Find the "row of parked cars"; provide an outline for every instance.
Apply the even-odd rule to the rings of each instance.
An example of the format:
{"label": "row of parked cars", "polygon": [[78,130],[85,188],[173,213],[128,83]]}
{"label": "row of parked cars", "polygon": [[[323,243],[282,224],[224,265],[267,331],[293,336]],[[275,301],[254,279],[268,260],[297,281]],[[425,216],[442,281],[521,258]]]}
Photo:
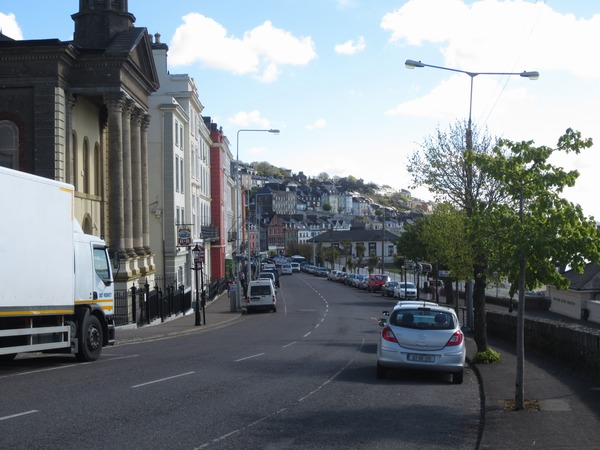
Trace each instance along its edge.
{"label": "row of parked cars", "polygon": [[333,270],[328,273],[327,278],[332,281],[338,282],[346,285],[371,292],[380,292],[382,296],[390,297],[409,300],[416,299],[417,295],[417,290],[415,285],[410,282],[391,281],[390,277],[384,274],[359,274]]}

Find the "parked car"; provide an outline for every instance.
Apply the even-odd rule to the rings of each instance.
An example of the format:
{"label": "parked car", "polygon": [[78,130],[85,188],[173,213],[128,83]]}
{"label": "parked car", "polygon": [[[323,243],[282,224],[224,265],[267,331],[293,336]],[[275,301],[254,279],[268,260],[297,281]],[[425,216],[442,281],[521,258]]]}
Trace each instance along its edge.
{"label": "parked car", "polygon": [[[276,269],[271,270],[267,270],[263,269],[259,274],[258,278],[271,278],[275,286],[276,287],[280,287],[279,275],[279,271]],[[261,276],[266,274],[271,274],[272,278],[271,277]]]}
{"label": "parked car", "polygon": [[384,284],[390,281],[390,276],[383,274],[370,274],[367,285],[367,291],[370,292],[380,291]]}
{"label": "parked car", "polygon": [[368,276],[364,275],[358,280],[357,287],[362,290],[367,290],[368,288]]}
{"label": "parked car", "polygon": [[324,267],[317,267],[315,272],[314,275],[316,275],[320,277],[327,277],[328,275],[328,270]]}
{"label": "parked car", "polygon": [[411,300],[412,299],[416,299],[417,295],[417,291],[416,287],[413,283],[409,282],[399,282],[397,286],[394,289],[394,298]]}
{"label": "parked car", "polygon": [[383,296],[390,297],[394,297],[394,288],[398,285],[398,281],[389,281],[383,285],[381,289],[382,295]]}
{"label": "parked car", "polygon": [[427,370],[452,373],[452,383],[457,384],[463,383],[463,374],[466,352],[464,336],[461,330],[457,316],[453,309],[427,302],[408,302],[404,304],[395,306],[387,320],[380,323],[383,328],[378,341],[377,352],[377,377],[385,379],[388,369],[410,369]]}
{"label": "parked car", "polygon": [[331,270],[328,274],[327,278],[331,281],[336,281],[339,271],[335,270]]}
{"label": "parked car", "polygon": [[248,313],[254,310],[271,310],[272,312],[276,312],[276,291],[272,281],[267,278],[259,278],[259,279],[251,281],[248,287],[248,295],[246,299],[246,310]]}

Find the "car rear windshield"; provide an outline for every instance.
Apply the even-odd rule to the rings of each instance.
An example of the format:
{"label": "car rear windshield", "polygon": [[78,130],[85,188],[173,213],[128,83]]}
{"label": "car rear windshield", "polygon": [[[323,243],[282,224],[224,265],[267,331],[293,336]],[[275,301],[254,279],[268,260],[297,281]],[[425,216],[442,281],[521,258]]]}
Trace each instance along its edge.
{"label": "car rear windshield", "polygon": [[251,286],[250,292],[250,296],[266,296],[271,295],[271,290],[270,286],[266,285],[257,285],[255,286]]}
{"label": "car rear windshield", "polygon": [[404,309],[393,312],[390,318],[390,324],[393,325],[406,328],[429,329],[446,330],[455,328],[454,316],[451,313],[443,311],[436,311],[425,308],[419,308],[417,309]]}
{"label": "car rear windshield", "polygon": [[375,275],[373,278],[378,281],[388,281],[388,276],[386,275]]}

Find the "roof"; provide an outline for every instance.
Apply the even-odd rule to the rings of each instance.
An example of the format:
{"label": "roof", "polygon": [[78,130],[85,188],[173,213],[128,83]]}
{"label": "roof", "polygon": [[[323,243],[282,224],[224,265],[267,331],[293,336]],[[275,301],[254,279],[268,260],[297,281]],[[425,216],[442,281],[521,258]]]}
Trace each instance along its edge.
{"label": "roof", "polygon": [[[334,230],[334,237],[337,242],[345,240],[352,242],[358,242],[381,241],[382,237],[386,241],[393,241],[398,240],[399,236],[387,230],[384,231],[380,230],[353,229],[349,230]],[[317,243],[322,242],[331,242],[332,238],[332,232],[327,231],[309,240],[308,242],[313,242]]]}
{"label": "roof", "polygon": [[575,270],[567,271],[562,275],[570,281],[569,289],[574,290],[600,290],[600,265],[598,264],[590,263],[585,266],[583,273],[580,273]]}

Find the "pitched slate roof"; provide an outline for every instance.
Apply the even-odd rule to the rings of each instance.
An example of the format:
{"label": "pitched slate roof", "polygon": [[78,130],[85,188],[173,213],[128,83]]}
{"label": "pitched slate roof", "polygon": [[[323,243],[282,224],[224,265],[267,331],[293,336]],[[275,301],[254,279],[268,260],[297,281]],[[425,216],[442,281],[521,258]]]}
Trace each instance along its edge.
{"label": "pitched slate roof", "polygon": [[585,266],[583,273],[579,273],[575,270],[566,271],[563,275],[570,281],[569,289],[576,290],[600,290],[600,265],[598,264],[590,263]]}
{"label": "pitched slate roof", "polygon": [[[351,230],[334,231],[334,237],[335,241],[339,241],[346,240],[352,242],[371,242],[375,241],[380,242],[382,239],[382,230],[351,229]],[[332,237],[330,231],[327,231],[309,240],[308,242],[313,242],[317,243],[322,242],[331,242]],[[384,240],[387,241],[392,241],[397,240],[399,236],[386,230],[385,229]]]}

